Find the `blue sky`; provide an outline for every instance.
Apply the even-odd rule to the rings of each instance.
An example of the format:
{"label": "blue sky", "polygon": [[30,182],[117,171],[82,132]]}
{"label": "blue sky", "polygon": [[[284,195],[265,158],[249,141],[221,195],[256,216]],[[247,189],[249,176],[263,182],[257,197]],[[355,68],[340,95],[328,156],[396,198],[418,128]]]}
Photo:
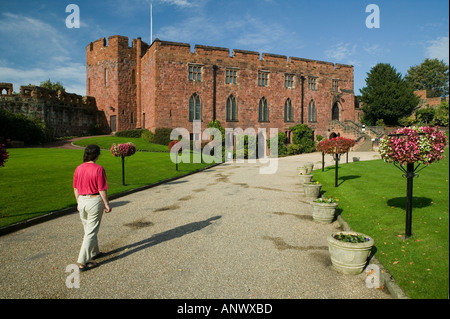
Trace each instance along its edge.
{"label": "blue sky", "polygon": [[[366,75],[376,63],[389,63],[404,75],[411,66],[418,65],[426,58],[437,58],[449,64],[449,2],[445,0],[410,1],[402,0],[344,0],[338,1],[318,0],[314,1],[294,0],[94,0],[87,1],[65,0],[0,0],[0,82],[14,83],[14,90],[18,92],[21,85],[37,84],[48,79],[62,82],[68,91],[82,95],[86,94],[85,48],[91,42],[100,38],[118,34],[134,38],[140,37],[150,43],[150,3],[153,3],[153,39],[190,43],[192,47],[197,44],[277,54],[354,65],[355,95],[365,85]],[[80,12],[80,28],[66,28],[66,7],[70,4],[78,5]],[[380,28],[366,28],[366,19],[371,13],[365,11],[368,4],[376,4],[380,10]]]}

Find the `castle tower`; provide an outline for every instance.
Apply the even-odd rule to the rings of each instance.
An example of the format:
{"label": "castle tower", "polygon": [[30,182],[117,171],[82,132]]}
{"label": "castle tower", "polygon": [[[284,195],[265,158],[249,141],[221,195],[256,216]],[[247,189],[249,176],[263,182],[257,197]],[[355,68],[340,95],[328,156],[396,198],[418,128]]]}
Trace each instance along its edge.
{"label": "castle tower", "polygon": [[130,48],[128,37],[115,35],[108,38],[108,42],[103,38],[89,44],[86,49],[87,81],[87,96],[95,96],[98,109],[104,111],[112,132],[136,128],[137,124],[137,88],[138,84],[137,67],[137,52],[141,51],[143,46],[140,39],[132,41],[132,45]]}

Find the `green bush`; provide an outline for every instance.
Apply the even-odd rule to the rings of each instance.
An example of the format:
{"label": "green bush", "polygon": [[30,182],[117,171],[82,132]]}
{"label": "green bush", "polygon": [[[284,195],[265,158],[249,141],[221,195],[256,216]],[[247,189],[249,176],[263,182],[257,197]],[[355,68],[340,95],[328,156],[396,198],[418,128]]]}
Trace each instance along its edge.
{"label": "green bush", "polygon": [[47,130],[44,123],[40,119],[30,118],[22,114],[15,113],[8,111],[4,110],[0,110],[0,136],[8,139],[22,141],[28,145],[45,143],[48,140],[47,135]]}
{"label": "green bush", "polygon": [[305,124],[298,124],[290,128],[292,132],[293,136],[292,141],[294,142],[292,143],[300,146],[300,153],[310,153],[314,151],[315,149],[315,145],[314,145],[312,129],[307,125]]}
{"label": "green bush", "polygon": [[149,130],[146,129],[142,131],[141,138],[149,142],[149,143],[153,143],[154,134]]}
{"label": "green bush", "polygon": [[287,148],[287,155],[296,155],[301,153],[301,149],[300,145],[296,144],[290,144]]}
{"label": "green bush", "polygon": [[[287,138],[285,133],[283,132],[279,132],[277,136],[278,138],[278,155],[279,157],[284,156],[286,156],[288,152],[287,153],[287,148],[285,142]],[[267,140],[267,145],[270,150],[271,147],[271,143],[275,143],[275,137],[271,138],[272,139]]]}
{"label": "green bush", "polygon": [[171,141],[170,136],[172,129],[168,128],[156,128],[155,131],[153,139],[153,143],[162,145],[166,145],[168,146]]}

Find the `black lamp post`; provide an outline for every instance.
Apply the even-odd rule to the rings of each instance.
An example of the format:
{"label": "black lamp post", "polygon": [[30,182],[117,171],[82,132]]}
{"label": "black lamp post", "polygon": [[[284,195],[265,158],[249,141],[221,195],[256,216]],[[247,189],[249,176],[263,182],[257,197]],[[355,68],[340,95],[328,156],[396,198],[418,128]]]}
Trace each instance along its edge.
{"label": "black lamp post", "polygon": [[[418,176],[416,173],[426,167],[425,166],[418,170],[420,163],[416,165],[413,163],[406,163],[406,169],[401,165],[397,162],[394,162],[394,166],[401,170],[404,174],[403,173],[403,177],[407,179],[406,200],[406,216],[405,235],[405,239],[412,236],[412,210],[413,188],[413,179]],[[406,144],[408,141],[408,136],[404,134],[391,134],[388,136],[399,138],[403,136],[406,136]],[[423,133],[418,133],[418,135],[426,135]]]}

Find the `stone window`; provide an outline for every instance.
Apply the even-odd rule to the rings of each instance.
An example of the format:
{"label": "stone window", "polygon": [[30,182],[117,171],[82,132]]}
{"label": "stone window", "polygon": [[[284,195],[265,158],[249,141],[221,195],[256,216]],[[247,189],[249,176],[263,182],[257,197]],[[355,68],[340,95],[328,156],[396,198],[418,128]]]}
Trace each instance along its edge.
{"label": "stone window", "polygon": [[269,120],[269,115],[267,99],[264,97],[260,99],[259,106],[259,121],[262,122],[268,122]]}
{"label": "stone window", "polygon": [[258,71],[258,86],[264,86],[264,87],[268,86],[269,71]]}
{"label": "stone window", "polygon": [[237,121],[237,109],[236,100],[233,95],[229,95],[231,96],[227,99],[226,110],[226,120],[229,121]]}
{"label": "stone window", "polygon": [[314,100],[313,100],[309,103],[308,112],[308,121],[311,122],[316,122],[317,120],[317,112]]}
{"label": "stone window", "polygon": [[294,75],[290,74],[285,74],[285,88],[293,88],[294,86]]}
{"label": "stone window", "polygon": [[104,70],[104,84],[106,88],[108,85],[108,71],[106,67]]}
{"label": "stone window", "polygon": [[189,101],[189,121],[200,120],[201,120],[201,108],[200,99],[197,93],[194,93],[191,97]]}
{"label": "stone window", "polygon": [[333,79],[332,82],[332,91],[334,92],[338,92],[339,90],[339,80],[337,79]]}
{"label": "stone window", "polygon": [[309,76],[308,79],[308,89],[313,90],[317,90],[317,77]]}
{"label": "stone window", "polygon": [[285,122],[293,122],[293,114],[292,103],[290,98],[288,98],[285,103],[284,114],[284,118]]}
{"label": "stone window", "polygon": [[237,69],[227,68],[226,71],[226,84],[237,84]]}
{"label": "stone window", "polygon": [[191,64],[190,63],[188,68],[189,70],[189,81],[195,81],[199,82],[201,81],[202,65]]}

